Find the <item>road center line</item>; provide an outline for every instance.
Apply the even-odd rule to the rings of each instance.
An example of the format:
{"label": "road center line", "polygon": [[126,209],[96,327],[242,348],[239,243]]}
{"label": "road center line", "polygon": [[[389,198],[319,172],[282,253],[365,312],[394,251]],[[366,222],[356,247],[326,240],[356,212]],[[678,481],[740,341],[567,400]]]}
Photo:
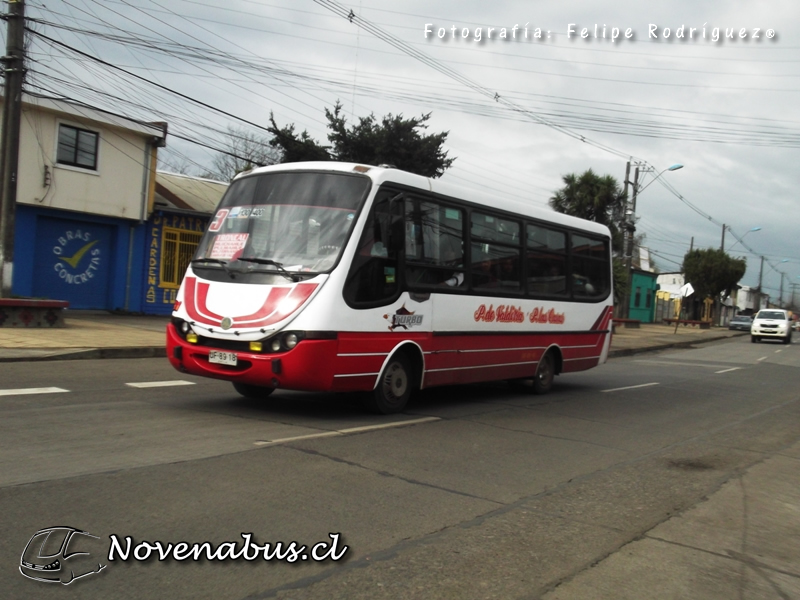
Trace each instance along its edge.
{"label": "road center line", "polygon": [[127,386],[137,388],[144,388],[163,387],[174,386],[191,385],[195,385],[195,383],[190,381],[182,380],[172,380],[168,381],[161,381],[130,383],[126,383]]}
{"label": "road center line", "polygon": [[725,373],[741,369],[741,367],[732,367],[734,368],[730,368],[714,372],[717,374]]}
{"label": "road center line", "polygon": [[762,358],[757,359],[757,362],[760,362],[765,360],[769,357],[765,356],[764,357],[760,357]]}
{"label": "road center line", "polygon": [[441,420],[439,417],[425,417],[423,418],[370,425],[316,433],[272,440],[261,440],[254,442],[254,445],[261,446],[275,445],[295,441],[319,438],[340,436],[350,434],[385,429],[410,425],[419,424]]}
{"label": "road center line", "polygon": [[657,382],[648,383],[636,385],[611,389],[601,390],[602,393],[620,391],[639,388],[655,386],[660,384]]}
{"label": "road center line", "polygon": [[55,393],[64,393],[70,391],[65,389],[56,387],[44,387],[42,388],[34,388],[12,389],[0,390],[0,396],[25,395]]}

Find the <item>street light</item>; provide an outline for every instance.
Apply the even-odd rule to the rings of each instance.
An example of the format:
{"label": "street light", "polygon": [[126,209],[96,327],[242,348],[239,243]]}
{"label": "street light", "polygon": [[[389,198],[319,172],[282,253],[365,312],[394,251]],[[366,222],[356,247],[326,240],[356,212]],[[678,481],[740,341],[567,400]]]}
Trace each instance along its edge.
{"label": "street light", "polygon": [[[740,238],[734,235],[738,240],[729,248],[729,251],[732,250],[735,245],[743,241],[743,240],[749,233],[758,231],[762,230],[760,226],[757,226],[750,229]],[[722,241],[721,248],[724,252],[724,244],[725,230],[731,231],[733,233],[730,227],[723,224]]]}
{"label": "street light", "polygon": [[[626,262],[627,284],[627,296],[626,301],[623,306],[623,317],[627,318],[629,314],[630,303],[632,296],[632,259],[635,229],[634,216],[636,208],[636,203],[637,195],[643,191],[663,174],[668,171],[675,171],[683,168],[683,165],[676,163],[659,172],[650,182],[640,188],[638,182],[640,170],[640,166],[636,166],[634,180],[632,183],[633,191],[630,206],[626,211],[626,228],[628,232],[628,238],[627,249],[625,253]],[[625,188],[627,193],[627,188],[631,165],[629,160],[627,164],[625,179]],[[648,172],[652,171],[652,167],[645,167],[642,172]]]}
{"label": "street light", "polygon": [[[671,171],[675,171],[683,168],[683,164],[675,164],[658,173],[648,184],[640,188],[638,191],[640,193],[659,178],[664,172]],[[635,212],[635,200],[637,193],[636,187],[634,185],[634,197],[633,208]]]}
{"label": "street light", "polygon": [[[761,296],[763,276],[769,274],[772,270],[776,270],[776,267],[768,262],[769,267],[770,267],[766,273],[763,272],[763,266],[765,257],[761,255],[761,266],[759,274],[759,283],[758,287],[759,297],[759,309],[761,302]],[[784,273],[780,271],[781,275],[781,291],[780,289],[781,298],[779,299],[779,303],[783,302],[782,301],[782,288]],[[781,264],[789,262],[789,259],[783,259],[778,263]]]}

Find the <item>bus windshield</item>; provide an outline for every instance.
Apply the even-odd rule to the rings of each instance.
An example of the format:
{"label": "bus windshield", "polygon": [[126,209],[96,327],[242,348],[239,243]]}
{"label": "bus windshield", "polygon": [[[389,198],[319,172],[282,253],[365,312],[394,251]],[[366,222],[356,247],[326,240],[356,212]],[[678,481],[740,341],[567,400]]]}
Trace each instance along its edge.
{"label": "bus windshield", "polygon": [[197,251],[192,264],[241,271],[323,272],[331,269],[336,262],[354,224],[357,213],[370,188],[370,179],[351,173],[292,172],[259,174],[235,180],[226,193]]}

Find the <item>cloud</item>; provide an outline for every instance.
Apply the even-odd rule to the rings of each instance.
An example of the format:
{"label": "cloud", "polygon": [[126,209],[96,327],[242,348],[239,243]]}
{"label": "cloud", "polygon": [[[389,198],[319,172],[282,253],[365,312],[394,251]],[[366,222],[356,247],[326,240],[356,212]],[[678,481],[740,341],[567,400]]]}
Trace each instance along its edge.
{"label": "cloud", "polygon": [[[763,229],[745,238],[752,250],[744,283],[756,285],[762,253],[793,280],[800,272],[800,261],[793,224],[800,134],[797,36],[800,8],[795,2],[701,3],[684,0],[658,5],[630,1],[537,3],[436,2],[366,0],[341,6],[356,13],[353,23],[330,8],[331,2],[271,0],[269,4],[242,0],[214,3],[203,0],[176,0],[167,4],[143,0],[82,4],[55,1],[27,7],[38,31],[173,90],[253,123],[266,125],[271,110],[280,125],[291,123],[325,142],[324,109],[340,99],[348,116],[433,113],[429,131],[449,131],[448,147],[457,160],[445,179],[496,194],[545,204],[564,174],[589,169],[623,179],[627,157],[642,158],[658,171],[678,161],[686,168],[662,176],[710,221],[657,183],[646,188],[637,203],[638,227],[656,252],[680,261],[694,237],[694,247],[720,246],[723,222],[739,237],[756,225]],[[53,93],[59,93],[138,118],[169,121],[171,132],[212,145],[222,145],[228,125],[243,125],[224,115],[35,38],[29,82]],[[171,137],[168,150],[201,166],[211,164],[211,151]],[[458,33],[453,39],[425,38],[425,23]],[[765,285],[778,290],[780,277],[773,268]],[[568,37],[571,22],[590,33]],[[651,24],[656,25],[659,39],[647,39]],[[614,27],[623,33],[615,41],[609,38]],[[713,29],[719,28],[722,40],[712,41]],[[473,41],[476,28],[481,28],[482,42]],[[536,28],[542,29],[542,39],[532,39]],[[767,38],[767,29],[777,30],[777,37]],[[466,28],[473,38],[459,37]]]}

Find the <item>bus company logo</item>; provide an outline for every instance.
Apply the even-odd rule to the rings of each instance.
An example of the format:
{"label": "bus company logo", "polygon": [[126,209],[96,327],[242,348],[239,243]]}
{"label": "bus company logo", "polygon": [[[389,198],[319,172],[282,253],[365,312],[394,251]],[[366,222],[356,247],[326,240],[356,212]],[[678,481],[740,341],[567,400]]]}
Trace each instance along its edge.
{"label": "bus company logo", "polygon": [[57,238],[57,242],[52,251],[57,258],[53,268],[65,283],[73,285],[87,284],[95,275],[100,266],[101,260],[101,252],[100,248],[95,247],[99,240],[92,240],[90,232],[84,232],[78,230],[66,232]]}
{"label": "bus company logo", "polygon": [[479,322],[518,323],[523,323],[525,318],[523,310],[515,306],[498,305],[496,310],[492,304],[487,308],[485,304],[481,304],[474,314],[474,321]]}
{"label": "bus company logo", "polygon": [[19,570],[23,576],[37,581],[67,585],[78,579],[101,572],[107,565],[97,561],[89,550],[103,549],[96,543],[100,538],[78,529],[66,526],[57,526],[39,530],[29,540],[20,559]]}
{"label": "bus company logo", "polygon": [[529,316],[529,321],[532,323],[547,324],[555,324],[560,325],[565,323],[565,314],[556,312],[553,308],[547,310],[543,307],[537,308],[532,311]]}
{"label": "bus company logo", "polygon": [[[519,307],[508,305],[500,305],[495,309],[492,303],[488,307],[482,303],[474,313],[474,319],[476,322],[499,323],[523,323],[526,319],[526,313]],[[529,323],[546,324],[555,324],[560,325],[565,323],[565,314],[556,312],[553,308],[548,310],[543,307],[533,309],[527,316]]]}
{"label": "bus company logo", "polygon": [[404,305],[396,311],[394,315],[384,314],[383,318],[390,321],[389,330],[393,331],[396,329],[401,328],[407,330],[415,326],[420,326],[423,321],[423,315],[417,315],[405,308],[405,305]]}

